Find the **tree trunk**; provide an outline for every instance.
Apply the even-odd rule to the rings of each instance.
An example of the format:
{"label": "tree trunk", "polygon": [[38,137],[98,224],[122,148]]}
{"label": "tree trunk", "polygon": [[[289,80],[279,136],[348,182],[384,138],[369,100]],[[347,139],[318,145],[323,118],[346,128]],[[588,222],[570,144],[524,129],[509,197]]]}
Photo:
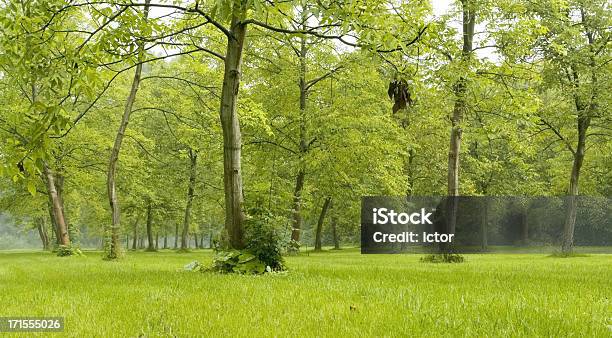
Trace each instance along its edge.
{"label": "tree trunk", "polygon": [[135,250],[137,249],[138,233],[138,226],[140,218],[140,214],[138,214],[135,222],[133,227],[134,231],[133,232],[133,236],[132,249]]}
{"label": "tree trunk", "polygon": [[223,132],[224,152],[224,188],[225,210],[225,227],[231,247],[237,249],[245,248],[244,235],[243,189],[241,167],[241,134],[237,110],[237,104],[241,73],[242,57],[247,25],[242,22],[246,13],[243,2],[235,2],[230,28],[231,36],[228,36],[227,49],[224,62],[225,66],[220,108],[220,119]]}
{"label": "tree trunk", "polygon": [[185,210],[181,242],[181,249],[187,249],[188,245],[188,234],[190,222],[191,212],[195,186],[196,180],[197,153],[191,149],[189,149],[190,167],[190,173],[188,187],[187,202]]}
{"label": "tree trunk", "polygon": [[55,176],[51,170],[45,162],[44,167],[44,172],[46,177],[48,194],[52,204],[52,212],[55,222],[57,225],[57,229],[56,231],[58,240],[58,244],[66,246],[70,246],[70,240],[66,223],[65,222],[62,205],[56,189]]}
{"label": "tree trunk", "polygon": [[[138,63],[136,67],[130,91],[125,106],[121,122],[118,131],[116,135],[109,162],[107,178],[107,194],[108,194],[112,217],[110,229],[110,236],[108,250],[106,253],[106,259],[117,259],[120,255],[120,246],[118,238],[120,230],[120,209],[119,202],[116,190],[116,172],[121,146],[129,121],[130,116],[132,112],[133,105],[135,101],[141,78],[142,66],[142,62],[144,54],[144,43],[139,43]],[[150,0],[145,0],[144,14],[145,20],[148,16]]]}
{"label": "tree trunk", "polygon": [[179,226],[178,222],[175,222],[175,230],[174,245],[174,249],[178,249],[178,245],[179,231]]}
{"label": "tree trunk", "polygon": [[[60,243],[59,241],[61,236],[59,235],[58,231],[58,227],[54,214],[52,199],[51,195],[49,191],[47,191],[48,199],[48,210],[52,229],[51,233],[52,237],[51,239],[54,240],[55,244],[59,245]],[[46,185],[47,183],[46,178],[45,180],[44,179]]]}
{"label": "tree trunk", "polygon": [[[462,76],[454,86],[455,100],[451,122],[452,126],[451,131],[448,164],[448,180],[447,219],[447,230],[450,234],[455,232],[456,220],[457,215],[458,199],[454,197],[459,195],[459,171],[460,169],[459,158],[462,134],[462,129],[461,125],[467,109],[466,98],[467,80]],[[463,46],[462,50],[461,61],[468,62],[471,58],[473,51],[473,42],[475,19],[475,13],[474,4],[468,0],[462,0],[463,22]]]}
{"label": "tree trunk", "polygon": [[204,233],[202,230],[200,237],[200,248],[203,249],[204,249]]}
{"label": "tree trunk", "polygon": [[298,86],[299,84],[299,121],[300,125],[299,136],[299,157],[298,161],[299,169],[296,177],[296,181],[293,198],[292,216],[292,230],[291,239],[299,242],[302,225],[302,217],[301,213],[302,201],[302,194],[306,172],[305,168],[304,157],[308,149],[306,137],[306,113],[308,90],[306,80],[306,58],[308,50],[305,37],[300,37],[299,69]]}
{"label": "tree trunk", "polygon": [[292,216],[292,230],[291,239],[295,241],[299,241],[301,232],[302,222],[301,210],[302,202],[302,198],[301,196],[303,188],[305,175],[305,171],[300,169],[296,178],[296,183],[294,191],[293,201]]}
{"label": "tree trunk", "polygon": [[322,249],[322,242],[321,237],[322,229],[325,217],[331,202],[331,197],[327,197],[324,202],[317,224],[315,239],[315,251],[321,251]]}
{"label": "tree trunk", "polygon": [[339,236],[337,232],[337,217],[336,213],[333,213],[331,221],[332,231],[334,245],[334,249],[337,250],[341,249],[340,248],[340,243]]}
{"label": "tree trunk", "polygon": [[155,251],[153,235],[152,230],[152,217],[153,219],[152,212],[152,206],[151,201],[149,201],[147,207],[147,215],[146,224],[147,238],[148,244],[147,251]]}
{"label": "tree trunk", "polygon": [[408,154],[407,167],[406,169],[407,173],[407,196],[412,196],[414,193],[415,175],[414,162],[415,154],[414,150],[411,146],[408,150]]}
{"label": "tree trunk", "polygon": [[528,244],[529,234],[529,228],[527,210],[522,210],[521,215],[521,244],[526,246]]}
{"label": "tree trunk", "polygon": [[37,229],[42,243],[43,249],[45,251],[49,249],[49,241],[44,223],[44,218],[40,217],[39,219],[38,217],[36,221],[37,225]]}
{"label": "tree trunk", "polygon": [[481,222],[480,226],[481,242],[481,250],[486,251],[488,248],[488,222],[489,196],[482,196],[481,213]]}
{"label": "tree trunk", "polygon": [[198,231],[194,232],[194,240],[195,248],[198,249],[199,249],[199,244],[197,232]]}
{"label": "tree trunk", "polygon": [[168,235],[167,228],[164,228],[164,236],[163,247],[164,249],[168,249]]}
{"label": "tree trunk", "polygon": [[159,248],[159,232],[156,232],[155,237],[155,250],[157,251]]}
{"label": "tree trunk", "polygon": [[574,234],[577,210],[577,199],[579,192],[579,180],[580,172],[584,159],[586,148],[586,135],[590,122],[590,118],[581,117],[579,112],[578,127],[578,144],[574,155],[574,159],[572,169],[568,194],[568,201],[566,211],[566,216],[564,224],[563,235],[562,252],[569,253],[573,251]]}

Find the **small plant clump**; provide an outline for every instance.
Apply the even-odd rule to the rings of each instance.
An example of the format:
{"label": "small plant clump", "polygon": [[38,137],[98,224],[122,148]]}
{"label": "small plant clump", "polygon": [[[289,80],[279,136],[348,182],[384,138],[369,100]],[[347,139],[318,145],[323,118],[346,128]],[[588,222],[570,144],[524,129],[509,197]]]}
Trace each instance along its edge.
{"label": "small plant clump", "polygon": [[57,256],[61,257],[72,256],[84,256],[83,252],[82,251],[79,247],[72,245],[59,245],[57,248]]}
{"label": "small plant clump", "polygon": [[276,222],[274,218],[268,211],[261,209],[252,209],[249,217],[246,222],[245,232],[245,239],[247,244],[244,249],[239,250],[231,248],[226,237],[223,233],[219,241],[215,241],[215,253],[212,266],[208,267],[197,261],[192,262],[184,267],[187,271],[214,271],[224,273],[253,274],[260,274],[285,271],[286,268],[282,254],[287,245],[283,235],[283,230],[277,225],[281,222]]}
{"label": "small plant clump", "polygon": [[433,254],[427,255],[421,258],[420,260],[421,262],[430,263],[461,263],[465,260],[463,256],[455,253],[439,253],[437,254]]}

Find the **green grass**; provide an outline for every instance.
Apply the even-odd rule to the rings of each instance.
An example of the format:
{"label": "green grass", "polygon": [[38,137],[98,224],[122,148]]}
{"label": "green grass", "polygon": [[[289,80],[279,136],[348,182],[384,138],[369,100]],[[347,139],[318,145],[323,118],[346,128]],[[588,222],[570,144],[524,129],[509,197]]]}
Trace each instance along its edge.
{"label": "green grass", "polygon": [[[250,276],[224,275],[181,271],[184,265],[194,260],[209,262],[212,253],[203,250],[182,254],[165,251],[156,253],[132,252],[121,262],[103,262],[100,253],[86,253],[87,257],[58,258],[48,253],[20,252],[0,252],[0,316],[65,316],[66,329],[63,334],[38,334],[42,336],[111,337],[282,336],[465,336],[472,337],[493,336],[612,337],[612,255],[592,255],[588,257],[552,258],[544,254],[465,255],[467,262],[459,264],[432,264],[419,262],[420,255],[360,255],[356,249],[287,257],[290,272],[286,275]],[[22,338],[23,333],[3,334]]]}

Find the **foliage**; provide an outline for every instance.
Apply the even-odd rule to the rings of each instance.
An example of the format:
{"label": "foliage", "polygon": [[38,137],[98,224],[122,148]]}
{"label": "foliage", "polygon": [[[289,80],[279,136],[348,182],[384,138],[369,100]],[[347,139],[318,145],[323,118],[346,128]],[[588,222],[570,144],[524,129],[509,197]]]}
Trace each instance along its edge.
{"label": "foliage", "polygon": [[281,271],[285,269],[284,261],[282,254],[287,245],[286,232],[286,228],[277,223],[278,219],[273,216],[270,212],[264,209],[253,208],[246,223],[246,233],[245,238],[247,243],[245,250],[253,255],[267,267],[274,271]]}
{"label": "foliage", "polygon": [[72,245],[67,246],[65,245],[59,245],[57,248],[57,256],[61,257],[70,256],[84,256],[83,252],[82,251],[78,246]]}
{"label": "foliage", "polygon": [[426,263],[460,263],[464,262],[465,259],[463,255],[461,255],[453,253],[443,253],[439,254],[432,254],[426,255],[420,258],[420,261]]}

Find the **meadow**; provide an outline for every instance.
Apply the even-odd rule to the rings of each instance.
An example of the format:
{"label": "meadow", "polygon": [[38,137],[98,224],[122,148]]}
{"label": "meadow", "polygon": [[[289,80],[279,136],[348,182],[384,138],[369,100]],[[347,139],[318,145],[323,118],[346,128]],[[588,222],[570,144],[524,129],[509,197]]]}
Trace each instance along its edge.
{"label": "meadow", "polygon": [[[193,260],[209,263],[213,252],[204,250],[181,254],[170,251],[153,253],[130,252],[125,259],[114,262],[102,261],[100,252],[86,252],[86,257],[59,258],[44,252],[0,252],[0,316],[65,316],[65,332],[29,334],[35,336],[101,337],[296,336],[549,336],[611,337],[612,331],[612,255],[595,254],[584,257],[553,258],[543,254],[470,254],[462,264],[421,263],[418,255],[360,255],[356,248],[286,257],[289,273],[258,276],[227,275],[186,271],[182,268]],[[23,333],[4,333],[9,337],[23,337]]]}

